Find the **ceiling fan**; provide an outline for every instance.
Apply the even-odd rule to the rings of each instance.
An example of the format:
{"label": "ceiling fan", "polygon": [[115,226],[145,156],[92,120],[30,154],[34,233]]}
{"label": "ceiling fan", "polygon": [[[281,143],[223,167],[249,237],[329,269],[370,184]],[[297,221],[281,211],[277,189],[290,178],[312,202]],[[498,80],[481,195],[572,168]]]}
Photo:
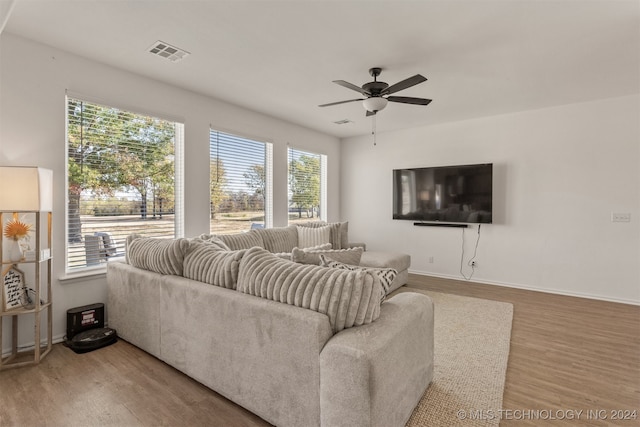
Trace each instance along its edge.
{"label": "ceiling fan", "polygon": [[360,87],[342,80],[335,80],[332,82],[360,93],[367,97],[342,101],[319,105],[319,107],[324,107],[358,101],[363,101],[363,106],[367,110],[366,116],[374,115],[386,107],[388,101],[402,103],[418,105],[427,105],[433,100],[421,98],[394,96],[387,96],[408,88],[428,80],[424,76],[417,74],[390,86],[386,82],[377,81],[377,77],[381,74],[382,68],[376,67],[369,70],[370,75],[374,77],[374,81],[367,83]]}

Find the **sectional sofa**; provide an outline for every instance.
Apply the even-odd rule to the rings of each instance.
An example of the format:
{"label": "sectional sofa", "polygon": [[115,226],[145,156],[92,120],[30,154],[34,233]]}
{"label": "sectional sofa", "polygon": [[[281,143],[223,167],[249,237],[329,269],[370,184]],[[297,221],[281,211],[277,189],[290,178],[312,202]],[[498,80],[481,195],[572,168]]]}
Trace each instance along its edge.
{"label": "sectional sofa", "polygon": [[[108,321],[121,338],[137,346],[277,426],[403,426],[433,378],[433,304],[427,296],[415,293],[403,293],[387,298],[378,274],[373,269],[347,269],[297,263],[257,245],[247,249],[222,249],[217,239],[150,239],[133,236],[128,242],[126,262],[110,262],[108,266]],[[268,239],[271,246],[279,239]]]}

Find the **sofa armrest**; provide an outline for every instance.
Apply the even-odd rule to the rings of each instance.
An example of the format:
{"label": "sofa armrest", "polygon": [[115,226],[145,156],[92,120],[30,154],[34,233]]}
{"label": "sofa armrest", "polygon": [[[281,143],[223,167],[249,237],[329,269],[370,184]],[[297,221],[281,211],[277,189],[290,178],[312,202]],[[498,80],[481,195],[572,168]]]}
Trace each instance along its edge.
{"label": "sofa armrest", "polygon": [[117,330],[119,337],[134,344],[140,348],[156,357],[160,357],[160,291],[158,282],[162,276],[158,273],[136,268],[120,260],[110,261],[107,265],[107,323],[109,327]]}
{"label": "sofa armrest", "polygon": [[358,247],[362,247],[366,252],[366,244],[364,243],[359,243],[355,242],[357,243],[348,243],[346,248],[342,248],[345,249],[349,249]]}
{"label": "sofa armrest", "polygon": [[430,298],[422,294],[408,292],[396,295],[382,304],[380,319],[370,324],[345,330],[335,335],[325,346],[320,356],[320,388],[321,426],[404,426],[433,378],[433,304]]}

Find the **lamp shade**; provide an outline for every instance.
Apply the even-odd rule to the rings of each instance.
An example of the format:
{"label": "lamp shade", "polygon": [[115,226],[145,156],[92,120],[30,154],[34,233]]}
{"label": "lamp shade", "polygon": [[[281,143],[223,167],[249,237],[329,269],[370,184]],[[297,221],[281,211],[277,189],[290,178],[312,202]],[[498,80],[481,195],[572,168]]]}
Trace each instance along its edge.
{"label": "lamp shade", "polygon": [[53,205],[53,174],[52,170],[36,167],[8,167],[2,166],[0,169],[0,211],[52,211]]}
{"label": "lamp shade", "polygon": [[383,110],[386,106],[388,102],[386,98],[376,96],[365,99],[363,102],[363,105],[365,109],[371,112],[375,112]]}

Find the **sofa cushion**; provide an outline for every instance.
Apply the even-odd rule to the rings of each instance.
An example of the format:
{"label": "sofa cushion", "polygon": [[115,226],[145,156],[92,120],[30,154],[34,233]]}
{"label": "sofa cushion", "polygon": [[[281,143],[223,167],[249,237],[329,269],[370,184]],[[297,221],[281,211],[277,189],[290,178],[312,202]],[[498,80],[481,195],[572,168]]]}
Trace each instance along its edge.
{"label": "sofa cushion", "polygon": [[260,248],[252,248],[246,252],[241,261],[238,282],[238,291],[271,300],[288,304],[326,314],[334,333],[347,328],[373,322],[379,315],[382,290],[380,282],[370,273],[365,270],[354,271],[324,268],[319,266],[299,264],[284,260]]}
{"label": "sofa cushion", "polygon": [[229,251],[222,250],[210,244],[193,242],[191,249],[184,258],[183,276],[186,278],[230,289],[236,289],[239,271],[239,265],[240,261],[247,250]]}
{"label": "sofa cushion", "polygon": [[348,233],[348,222],[332,223],[327,224],[325,221],[316,221],[299,224],[297,226],[315,228],[326,226],[328,225],[330,228],[330,236],[329,241],[332,245],[332,249],[345,249],[349,248]]}
{"label": "sofa cushion", "polygon": [[245,233],[241,233],[222,235],[216,235],[216,237],[223,241],[229,248],[231,250],[235,250],[248,249],[254,247],[264,247],[264,243],[260,234],[255,229],[249,231]]}
{"label": "sofa cushion", "polygon": [[360,260],[364,251],[362,247],[357,248],[334,250],[302,249],[294,248],[291,255],[291,260],[298,263],[320,265],[321,262],[320,255],[323,254],[330,257],[334,260],[342,262],[347,264],[358,265],[360,264]]}
{"label": "sofa cushion", "polygon": [[312,228],[310,227],[297,227],[298,242],[296,246],[300,248],[306,248],[328,243],[330,243],[330,226],[325,226],[323,227]]}
{"label": "sofa cushion", "polygon": [[365,251],[362,256],[360,265],[363,266],[379,268],[392,268],[399,272],[406,270],[410,267],[411,260],[410,255],[401,253],[394,252],[372,251]]}
{"label": "sofa cushion", "polygon": [[351,271],[360,270],[367,271],[375,275],[380,282],[382,289],[382,301],[389,292],[392,284],[398,273],[396,270],[389,268],[377,268],[365,267],[347,264],[334,259],[330,255],[324,254],[320,254],[319,256],[321,260],[321,265],[325,267],[349,270]]}
{"label": "sofa cushion", "polygon": [[261,246],[273,253],[290,253],[294,247],[298,246],[298,234],[296,226],[290,226],[286,227],[282,227],[254,230],[261,236],[263,244],[257,246]]}
{"label": "sofa cushion", "polygon": [[176,275],[181,276],[183,273],[183,263],[184,257],[190,246],[188,239],[181,238],[177,239],[166,239],[145,237],[137,234],[132,234],[127,237],[126,242],[126,262],[135,267],[167,275]]}

